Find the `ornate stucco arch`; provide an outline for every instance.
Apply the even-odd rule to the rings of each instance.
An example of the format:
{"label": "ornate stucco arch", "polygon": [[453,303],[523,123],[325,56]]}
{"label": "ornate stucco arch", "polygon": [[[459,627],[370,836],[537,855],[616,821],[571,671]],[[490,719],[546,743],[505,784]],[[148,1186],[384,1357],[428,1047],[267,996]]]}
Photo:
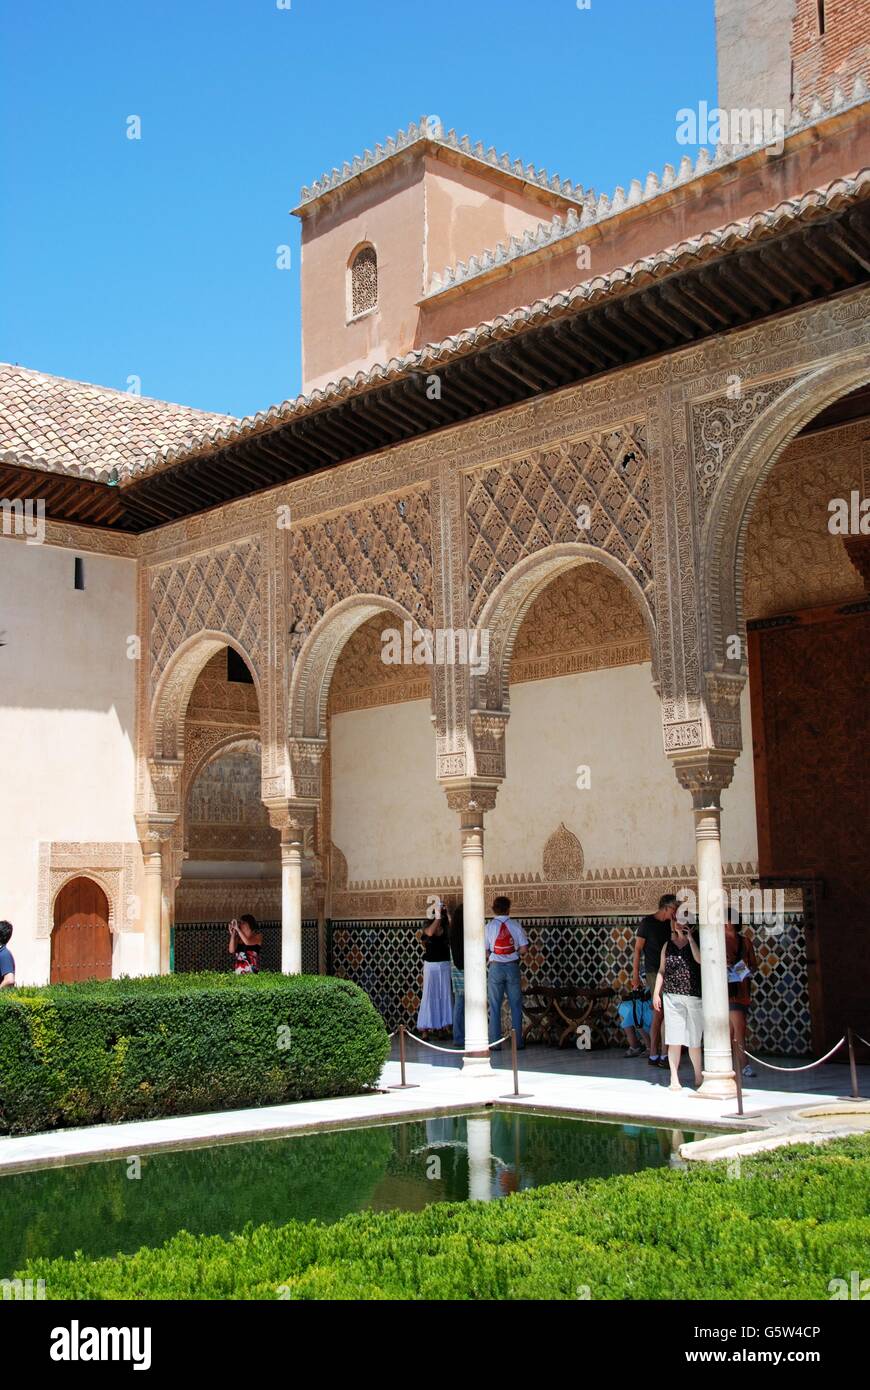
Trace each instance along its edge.
{"label": "ornate stucco arch", "polygon": [[208,630],[190,636],[176,649],[161,676],[151,702],[147,743],[149,758],[179,760],[184,757],[184,735],[186,712],[195,683],[207,663],[224,647],[232,647],[244,661],[252,675],[260,713],[262,743],[263,694],[256,662],[238,639],[224,632]]}
{"label": "ornate stucco arch", "polygon": [[643,617],[649,636],[653,662],[653,680],[656,681],[657,634],[653,612],[640,584],[621,561],[600,548],[585,542],[562,542],[543,548],[511,568],[487,600],[477,625],[480,632],[490,632],[488,670],[472,677],[473,708],[480,711],[508,712],[511,659],[517,634],[524,617],[534,599],[556,576],[580,564],[597,563],[615,575],[627,588]]}
{"label": "ornate stucco arch", "polygon": [[727,460],[711,501],[701,534],[700,589],[702,597],[704,665],[706,672],[745,676],[745,660],[726,656],[727,637],[745,632],[743,604],[743,567],[747,530],[759,492],[784,450],[805,425],[838,399],[870,382],[870,363],[865,350],[802,374],[764,411]]}
{"label": "ornate stucco arch", "polygon": [[405,622],[410,623],[414,633],[420,630],[418,622],[406,608],[393,599],[373,594],[357,594],[338,602],[319,620],[301,647],[293,667],[290,683],[288,719],[287,724],[291,741],[324,739],[326,735],[326,712],[332,675],[342,651],[350,637],[365,622],[379,614],[394,615],[400,630]]}

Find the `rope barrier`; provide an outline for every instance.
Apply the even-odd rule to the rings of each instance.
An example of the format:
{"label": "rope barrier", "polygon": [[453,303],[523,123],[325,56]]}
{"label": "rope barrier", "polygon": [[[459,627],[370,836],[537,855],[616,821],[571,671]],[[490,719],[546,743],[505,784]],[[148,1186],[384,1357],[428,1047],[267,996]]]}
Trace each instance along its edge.
{"label": "rope barrier", "polygon": [[810,1070],[824,1063],[840,1049],[846,1041],[845,1034],[832,1049],[821,1058],[809,1064],[795,1067],[780,1067],[763,1061],[750,1053],[744,1048],[743,1055],[758,1064],[772,1071],[784,1073],[799,1072]]}
{"label": "rope barrier", "polygon": [[864,1046],[870,1048],[870,1042],[869,1042],[856,1032],[854,1035]]}
{"label": "rope barrier", "polygon": [[406,1036],[431,1049],[441,1052],[448,1053],[455,1056],[462,1056],[461,1050],[455,1048],[439,1046],[431,1043],[415,1034],[409,1030],[406,1030]]}
{"label": "rope barrier", "polygon": [[[431,1049],[458,1057],[463,1055],[462,1049],[453,1047],[445,1047],[436,1045],[406,1029],[406,1036]],[[510,1033],[493,1042],[488,1044],[488,1049],[491,1049],[510,1039]]]}

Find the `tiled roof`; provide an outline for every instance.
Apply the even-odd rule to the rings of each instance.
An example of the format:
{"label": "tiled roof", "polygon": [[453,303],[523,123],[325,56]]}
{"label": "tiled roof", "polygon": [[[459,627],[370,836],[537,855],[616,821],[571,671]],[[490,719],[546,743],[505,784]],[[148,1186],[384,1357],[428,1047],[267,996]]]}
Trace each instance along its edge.
{"label": "tiled roof", "polygon": [[370,169],[389,160],[418,143],[427,142],[458,152],[468,158],[487,165],[509,176],[542,188],[562,199],[580,204],[584,197],[583,188],[546,171],[510,158],[507,154],[498,155],[494,147],[487,149],[479,142],[473,145],[468,136],[459,137],[454,130],[445,132],[438,116],[423,116],[418,123],[413,123],[383,144],[376,145],[374,151],[366,150],[364,154],[322,176],[310,186],[303,187],[300,194],[299,209],[333,191]]}
{"label": "tiled roof", "polygon": [[235,423],[232,417],[207,412],[55,376],[10,364],[0,364],[0,462],[105,481],[114,481],[119,473],[130,471],[163,448],[179,450],[199,439],[208,428]]}
{"label": "tiled roof", "polygon": [[[672,164],[665,165],[661,177],[654,171],[648,173],[645,180],[633,179],[627,193],[623,187],[617,187],[612,197],[588,193],[583,199],[580,211],[569,209],[567,214],[539,224],[535,231],[528,230],[521,238],[516,237],[439,273],[434,273],[426,297],[430,298],[486,274],[495,268],[574,236],[578,232],[618,215],[628,208],[647,203],[677,187],[686,185],[713,169],[731,164],[757,151],[758,145],[740,146],[720,144],[713,153],[702,147],[695,162],[685,155],[676,171]],[[802,109],[796,104],[785,135],[789,136],[815,125],[822,119],[867,103],[870,92],[864,79],[859,76],[855,80],[850,97],[846,95],[838,84],[834,85],[827,106],[817,96]]]}
{"label": "tiled roof", "polygon": [[689,239],[657,253],[496,318],[372,368],[274,406],[251,417],[206,431],[197,442],[178,447],[166,446],[151,460],[142,459],[122,469],[122,481],[133,481],[139,477],[250,438],[341,403],[368,390],[419,372],[436,372],[455,359],[539,325],[644,286],[678,271],[706,263],[791,229],[796,224],[810,224],[817,219],[870,198],[870,167],[845,177],[767,210]]}

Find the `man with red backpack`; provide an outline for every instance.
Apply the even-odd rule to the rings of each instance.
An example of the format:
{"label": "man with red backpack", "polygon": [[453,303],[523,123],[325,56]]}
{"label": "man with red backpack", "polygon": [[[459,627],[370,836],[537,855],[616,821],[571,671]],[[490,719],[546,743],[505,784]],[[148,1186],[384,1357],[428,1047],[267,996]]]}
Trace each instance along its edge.
{"label": "man with red backpack", "polygon": [[526,954],[529,943],[524,929],[509,916],[511,902],[507,897],[499,896],[493,902],[493,917],[486,926],[485,935],[488,965],[489,1041],[494,1042],[500,1035],[500,1020],[502,1001],[506,992],[510,1008],[512,1024],[517,1036],[517,1048],[524,1047],[522,1025],[522,995],[520,973],[520,958]]}

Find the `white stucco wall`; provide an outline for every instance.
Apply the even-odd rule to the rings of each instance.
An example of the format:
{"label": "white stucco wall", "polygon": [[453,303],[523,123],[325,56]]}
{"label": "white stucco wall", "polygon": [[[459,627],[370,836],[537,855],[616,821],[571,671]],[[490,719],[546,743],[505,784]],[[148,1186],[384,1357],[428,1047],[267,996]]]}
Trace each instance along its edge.
{"label": "white stucco wall", "polygon": [[[561,821],[581,839],[587,868],[613,869],[634,866],[690,865],[695,859],[691,798],[679,786],[662,748],[660,711],[648,663],[514,685],[511,691],[511,715],[507,736],[507,778],[486,821],[486,870],[497,875],[540,872],[545,842]],[[434,779],[434,744],[428,700],[337,715],[332,722],[332,839],[347,857],[350,880],[421,877],[459,873],[459,823]],[[745,690],[742,705],[744,748],[731,786],[723,795],[723,857],[726,862],[755,862],[757,854],[749,701]],[[591,790],[577,789],[577,766],[590,766]]]}
{"label": "white stucco wall", "polygon": [[[514,685],[511,690],[511,715],[507,735],[507,775],[494,811],[487,816],[487,872],[502,874],[540,869],[543,845],[562,822],[582,841],[587,869],[606,869],[691,864],[695,854],[691,798],[680,786],[663,751],[660,708],[648,663]],[[756,859],[755,813],[751,755],[742,755],[732,786],[723,797],[723,855],[726,860]],[[589,789],[577,788],[579,766],[589,767]],[[744,719],[749,720],[748,698],[744,697]]]}
{"label": "white stucco wall", "polygon": [[449,810],[445,794],[435,780],[435,750],[430,701],[424,700],[335,715],[332,721],[332,840],[346,856],[350,881],[455,874],[459,872],[459,824],[457,815]]}
{"label": "white stucco wall", "polygon": [[[74,590],[74,551],[0,537],[0,633],[5,644],[0,650],[0,746],[2,750],[3,794],[0,803],[0,917],[10,920],[16,930],[12,944],[20,982],[45,982],[49,974],[49,941],[36,939],[38,845],[40,841],[135,842],[134,801],[134,725],[136,662],[127,657],[127,638],[136,632],[135,561],[84,553],[85,590]],[[141,936],[125,931],[114,945],[114,971],[132,973],[140,967]]]}

